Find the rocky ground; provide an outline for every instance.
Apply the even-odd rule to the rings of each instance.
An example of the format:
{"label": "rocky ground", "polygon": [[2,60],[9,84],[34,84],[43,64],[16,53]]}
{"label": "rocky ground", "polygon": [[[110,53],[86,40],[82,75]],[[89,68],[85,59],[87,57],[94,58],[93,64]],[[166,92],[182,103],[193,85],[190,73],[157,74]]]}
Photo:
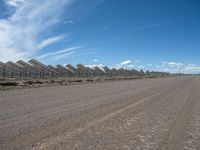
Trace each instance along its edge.
{"label": "rocky ground", "polygon": [[150,150],[170,150],[174,149],[179,150],[200,150],[200,144],[200,78],[196,77],[171,77],[166,78],[133,80],[110,82],[105,82],[93,84],[84,84],[68,86],[61,86],[47,87],[7,91],[0,91],[0,149],[5,150],[21,150],[25,149],[38,150],[52,149],[69,150],[114,150],[141,150],[145,149]]}

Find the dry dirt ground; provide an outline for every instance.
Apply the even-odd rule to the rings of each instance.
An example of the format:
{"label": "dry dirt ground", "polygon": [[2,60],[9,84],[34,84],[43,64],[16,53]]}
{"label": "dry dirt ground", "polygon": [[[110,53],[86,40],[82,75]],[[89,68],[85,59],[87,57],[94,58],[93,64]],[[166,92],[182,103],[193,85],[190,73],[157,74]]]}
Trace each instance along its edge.
{"label": "dry dirt ground", "polygon": [[170,150],[174,149],[179,150],[200,150],[200,78],[196,77],[173,77],[161,79],[150,79],[110,82],[67,86],[46,87],[34,89],[30,89],[7,91],[0,91],[0,150],[50,150],[107,150]]}

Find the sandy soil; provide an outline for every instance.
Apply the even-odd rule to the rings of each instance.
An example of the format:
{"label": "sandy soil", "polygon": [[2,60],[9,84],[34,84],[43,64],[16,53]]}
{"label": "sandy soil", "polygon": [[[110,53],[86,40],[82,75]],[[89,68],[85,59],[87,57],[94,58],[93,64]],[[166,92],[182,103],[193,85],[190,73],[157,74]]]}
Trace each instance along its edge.
{"label": "sandy soil", "polygon": [[102,83],[65,86],[47,87],[32,89],[5,91],[0,91],[0,150],[21,150],[25,149],[38,150],[52,149],[69,150],[114,150],[138,150],[149,149],[153,150],[157,149],[170,150],[174,149],[179,150],[185,149],[194,150],[200,150],[200,144],[200,78],[196,77],[170,77],[172,78],[135,80],[126,81],[106,82]]}

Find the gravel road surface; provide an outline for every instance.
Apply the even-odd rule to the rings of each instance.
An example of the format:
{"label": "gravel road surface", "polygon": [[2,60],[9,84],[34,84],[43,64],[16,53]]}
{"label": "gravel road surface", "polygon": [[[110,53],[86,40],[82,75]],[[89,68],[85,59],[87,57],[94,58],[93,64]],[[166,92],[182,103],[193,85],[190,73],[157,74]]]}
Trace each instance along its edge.
{"label": "gravel road surface", "polygon": [[168,78],[121,81],[100,83],[65,86],[47,87],[30,89],[7,91],[0,91],[0,150],[87,150],[181,150],[200,150],[200,78],[196,77],[172,77]]}

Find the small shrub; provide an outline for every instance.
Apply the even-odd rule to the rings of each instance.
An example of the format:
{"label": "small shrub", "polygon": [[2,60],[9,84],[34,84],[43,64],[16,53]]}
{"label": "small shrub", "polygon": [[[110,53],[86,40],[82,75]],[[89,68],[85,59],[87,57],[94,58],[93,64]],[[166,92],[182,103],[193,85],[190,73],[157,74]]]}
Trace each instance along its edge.
{"label": "small shrub", "polygon": [[93,80],[92,79],[88,79],[85,81],[89,82],[93,82]]}
{"label": "small shrub", "polygon": [[38,80],[38,81],[35,82],[35,84],[43,84],[44,82]]}
{"label": "small shrub", "polygon": [[19,84],[16,82],[4,82],[0,83],[1,86],[17,86]]}
{"label": "small shrub", "polygon": [[24,82],[24,84],[32,85],[34,82],[32,81],[28,81]]}

